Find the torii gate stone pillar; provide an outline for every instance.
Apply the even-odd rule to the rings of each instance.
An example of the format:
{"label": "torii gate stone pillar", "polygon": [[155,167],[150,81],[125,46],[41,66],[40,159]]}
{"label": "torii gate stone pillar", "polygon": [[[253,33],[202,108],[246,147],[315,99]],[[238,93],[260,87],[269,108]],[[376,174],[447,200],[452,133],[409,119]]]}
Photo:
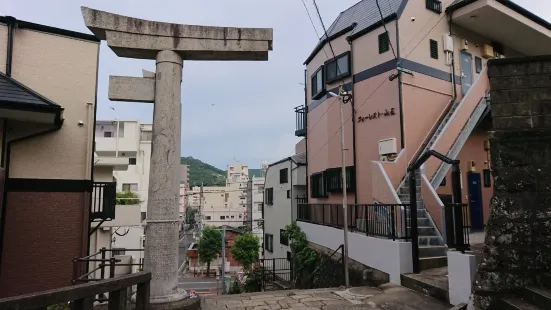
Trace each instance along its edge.
{"label": "torii gate stone pillar", "polygon": [[186,291],[178,288],[178,243],[179,219],[178,206],[179,200],[181,133],[181,88],[183,60],[252,60],[263,61],[268,60],[268,52],[272,50],[273,30],[264,28],[237,28],[188,25],[165,23],[138,19],[82,7],[82,12],[86,26],[99,38],[107,41],[107,45],[120,57],[156,60],[156,73],[144,71],[143,77],[129,77],[111,76],[109,83],[109,99],[116,101],[145,102],[154,102],[152,147],[147,208],[147,219],[144,270],[152,273],[150,296],[151,306],[155,309],[183,309],[189,302]]}

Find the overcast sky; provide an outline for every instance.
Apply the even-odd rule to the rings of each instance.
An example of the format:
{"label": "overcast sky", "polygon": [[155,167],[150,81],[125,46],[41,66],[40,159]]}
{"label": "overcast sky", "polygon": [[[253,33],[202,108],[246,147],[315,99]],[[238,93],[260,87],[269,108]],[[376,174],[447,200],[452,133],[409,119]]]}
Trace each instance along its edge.
{"label": "overcast sky", "polygon": [[[304,77],[304,61],[318,41],[301,0],[87,0],[1,0],[0,15],[10,15],[23,20],[81,32],[90,33],[84,25],[80,10],[81,5],[101,10],[144,19],[187,24],[242,27],[266,27],[274,29],[274,51],[270,52],[269,62],[184,62],[182,93],[182,156],[193,156],[222,169],[235,158],[251,168],[259,168],[262,161],[274,162],[293,153],[295,143],[299,140],[294,136],[295,124],[294,107],[304,103],[303,83]],[[141,69],[154,70],[154,61],[119,58],[102,42],[100,61],[98,96],[98,119],[138,120],[144,123],[152,122],[153,104],[111,102],[107,99],[108,75],[141,76]],[[327,28],[340,12],[354,4],[359,0],[316,0]],[[517,3],[551,21],[551,2],[547,0],[516,0]],[[315,13],[311,0],[305,0],[311,14]],[[314,22],[321,32],[321,27],[314,14]]]}

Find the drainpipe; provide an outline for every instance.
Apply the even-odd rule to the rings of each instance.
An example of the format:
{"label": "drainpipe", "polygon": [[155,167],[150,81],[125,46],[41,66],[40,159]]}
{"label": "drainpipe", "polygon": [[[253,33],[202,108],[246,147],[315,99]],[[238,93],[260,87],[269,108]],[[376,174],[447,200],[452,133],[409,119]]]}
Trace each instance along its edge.
{"label": "drainpipe", "polygon": [[306,203],[308,203],[309,191],[309,187],[308,189],[309,184],[308,163],[308,114],[309,110],[308,106],[307,87],[307,79],[308,81],[307,73],[307,69],[305,69],[304,72],[304,98],[305,112],[304,110],[305,116],[304,125],[306,130],[305,133],[305,138],[306,160],[306,172],[305,170],[306,178],[306,188],[307,192],[305,196],[306,198]]}
{"label": "drainpipe", "polygon": [[[7,198],[9,179],[10,166],[11,158],[11,149],[13,144],[23,141],[27,140],[53,132],[58,131],[62,125],[62,121],[58,122],[56,121],[55,127],[39,132],[12,140],[7,143],[6,158],[5,182],[2,200],[3,200],[2,208],[0,218],[0,266],[2,262],[3,244],[5,228],[5,223],[7,204],[8,201]],[[57,120],[61,116],[58,113]]]}
{"label": "drainpipe", "polygon": [[[291,209],[291,221],[292,223],[296,221],[295,220],[293,210],[293,172],[294,170],[293,165],[293,161],[290,156],[290,170],[289,168],[290,176],[290,191]],[[297,166],[298,168],[298,165]]]}
{"label": "drainpipe", "polygon": [[5,167],[6,148],[7,146],[7,130],[8,120],[6,119],[3,120],[2,133],[2,145],[0,145],[1,150],[0,159],[0,167],[3,168]]}
{"label": "drainpipe", "polygon": [[13,53],[13,39],[15,26],[17,22],[16,18],[10,16],[6,16],[8,28],[7,39],[7,46],[6,59],[5,74],[10,77],[11,77]]}
{"label": "drainpipe", "polygon": [[[347,40],[350,46],[350,55],[349,59],[350,63],[350,69],[352,78],[351,85],[352,83],[351,90],[352,94],[351,107],[352,129],[353,162],[354,170],[354,204],[357,205],[358,201],[357,175],[358,175],[357,171],[356,162],[357,153],[356,142],[356,132],[355,109],[355,103],[354,96],[355,82],[353,66],[353,41],[350,37],[346,37]],[[354,208],[355,210],[355,218],[358,219],[358,208]]]}
{"label": "drainpipe", "polygon": [[[451,72],[452,92],[453,96],[452,97],[452,102],[451,104],[452,106],[455,102],[457,98],[456,80],[455,79],[456,76],[455,71],[455,51],[452,51],[451,66],[452,70]],[[453,12],[449,12],[449,20],[448,22],[450,35],[453,37],[452,32],[452,18]]]}
{"label": "drainpipe", "polygon": [[[403,102],[402,75],[398,73],[398,89],[399,101],[399,105],[400,119],[399,117],[400,125],[400,129],[401,137],[400,141],[401,145],[401,149],[405,149],[405,140],[404,123]],[[398,60],[399,62],[400,60],[400,47],[399,24],[400,23],[396,22],[396,51],[397,55],[396,56]]]}

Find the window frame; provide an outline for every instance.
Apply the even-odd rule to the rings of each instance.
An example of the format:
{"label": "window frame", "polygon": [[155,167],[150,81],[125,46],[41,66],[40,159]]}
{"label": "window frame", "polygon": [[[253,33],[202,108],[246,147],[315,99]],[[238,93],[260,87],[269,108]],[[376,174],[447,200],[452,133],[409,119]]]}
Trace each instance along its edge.
{"label": "window frame", "polygon": [[431,59],[439,60],[439,52],[438,41],[436,40],[430,39],[429,42],[429,51]]}
{"label": "window frame", "polygon": [[[310,86],[311,94],[311,98],[315,100],[318,99],[324,95],[326,90],[326,85],[324,73],[324,65],[322,65],[311,75],[310,80],[311,84]],[[317,92],[318,93],[314,93],[314,88],[313,90],[314,83],[314,79],[318,77],[317,76],[318,73],[321,73],[322,84],[321,87],[318,87]],[[317,78],[316,81],[316,86],[318,86],[317,83]]]}
{"label": "window frame", "polygon": [[137,158],[133,157],[130,157],[129,160],[129,165],[137,165]]}
{"label": "window frame", "polygon": [[426,9],[435,13],[440,14],[442,13],[442,2],[439,0],[426,0]]}
{"label": "window frame", "polygon": [[269,252],[273,252],[273,234],[265,233],[265,239],[264,246],[265,250]]}
{"label": "window frame", "polygon": [[280,238],[279,243],[282,245],[289,246],[289,241],[287,237],[286,237],[282,235],[286,232],[285,231],[284,229],[280,229]]}
{"label": "window frame", "polygon": [[327,188],[326,186],[324,172],[317,172],[319,173],[314,173],[310,175],[311,193],[311,197],[314,198],[327,198],[328,196]]}
{"label": "window frame", "polygon": [[285,184],[289,182],[289,169],[287,168],[283,168],[279,170],[279,183],[281,184]]}
{"label": "window frame", "polygon": [[[378,44],[379,54],[383,54],[390,51],[390,36],[388,32],[389,31],[384,31],[384,32],[378,35]],[[382,44],[382,39],[385,35],[386,37],[386,47],[383,47]]]}
{"label": "window frame", "polygon": [[478,74],[482,72],[483,68],[483,62],[481,57],[475,56],[475,72]]}
{"label": "window frame", "polygon": [[[351,55],[350,51],[347,51],[335,57],[328,60],[324,63],[324,84],[328,84],[348,77],[351,76],[351,61],[350,57]],[[338,60],[342,58],[347,56],[347,72],[342,74],[342,70],[339,70],[338,65]],[[335,75],[335,77],[330,79],[328,77],[328,71],[329,67],[332,63],[336,63],[335,70],[336,70]],[[338,72],[341,71],[340,75]]]}
{"label": "window frame", "polygon": [[273,187],[270,187],[265,189],[265,196],[264,194],[265,204],[268,205],[273,205],[274,196],[273,193]]}

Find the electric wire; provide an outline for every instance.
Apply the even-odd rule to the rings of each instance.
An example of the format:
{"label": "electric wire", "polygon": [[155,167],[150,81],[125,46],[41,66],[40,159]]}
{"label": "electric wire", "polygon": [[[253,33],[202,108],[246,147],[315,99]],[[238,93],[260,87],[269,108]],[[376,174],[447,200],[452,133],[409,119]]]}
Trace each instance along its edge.
{"label": "electric wire", "polygon": [[385,32],[387,35],[389,39],[388,41],[395,59],[397,59],[397,55],[393,46],[392,41],[391,39],[390,41],[390,35],[387,29],[386,24],[384,21],[384,17],[380,6],[379,4],[379,0],[376,0],[376,5],[380,14],[381,19],[381,23],[384,28]]}

